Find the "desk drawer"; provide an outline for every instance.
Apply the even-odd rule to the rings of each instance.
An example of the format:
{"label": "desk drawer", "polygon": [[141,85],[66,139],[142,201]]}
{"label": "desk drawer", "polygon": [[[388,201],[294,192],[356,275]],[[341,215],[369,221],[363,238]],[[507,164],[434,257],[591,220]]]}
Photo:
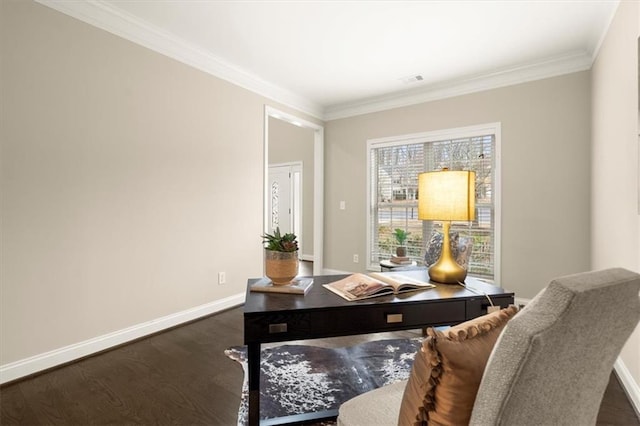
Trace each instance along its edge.
{"label": "desk drawer", "polygon": [[356,332],[373,332],[397,330],[401,329],[420,328],[425,326],[454,323],[464,321],[466,310],[464,300],[453,303],[434,303],[427,305],[417,305],[368,307],[364,309],[355,309],[342,313],[334,313],[328,318],[323,319],[324,324],[334,330],[341,332],[351,331]]}
{"label": "desk drawer", "polygon": [[512,295],[510,296],[504,296],[498,297],[492,296],[490,301],[485,297],[480,297],[471,299],[467,301],[467,316],[466,320],[474,318],[487,314],[487,310],[492,302],[495,306],[500,306],[501,308],[505,308],[514,303],[514,296]]}
{"label": "desk drawer", "polygon": [[449,302],[444,303],[418,304],[413,305],[405,304],[397,307],[386,305],[377,306],[365,305],[361,306],[353,305],[346,309],[322,310],[294,313],[280,312],[253,318],[245,317],[245,343],[258,341],[263,342],[318,338],[342,335],[364,334],[368,333],[419,328],[431,325],[453,324],[464,321],[466,316],[466,301]]}

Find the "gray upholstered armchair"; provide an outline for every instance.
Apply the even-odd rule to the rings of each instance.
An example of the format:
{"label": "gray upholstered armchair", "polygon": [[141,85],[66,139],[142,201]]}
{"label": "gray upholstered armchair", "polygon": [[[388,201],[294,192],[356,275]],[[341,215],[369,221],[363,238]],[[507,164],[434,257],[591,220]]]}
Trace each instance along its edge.
{"label": "gray upholstered armchair", "polygon": [[503,425],[594,425],[615,359],[640,318],[640,275],[620,268],[606,270],[573,275],[554,280],[520,312],[500,311],[452,328],[450,332],[431,331],[416,356],[410,380],[396,383],[361,395],[341,405],[337,425],[448,424]]}

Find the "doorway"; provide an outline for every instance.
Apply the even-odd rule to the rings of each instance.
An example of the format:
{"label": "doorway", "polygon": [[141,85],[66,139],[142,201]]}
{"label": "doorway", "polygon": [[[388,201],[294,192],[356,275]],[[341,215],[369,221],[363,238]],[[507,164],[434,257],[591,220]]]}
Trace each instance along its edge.
{"label": "doorway", "polygon": [[[308,257],[302,256],[302,259],[312,261],[314,275],[323,275],[323,235],[324,225],[323,221],[324,203],[323,173],[324,165],[324,128],[317,124],[269,106],[265,104],[264,139],[264,191],[263,206],[264,230],[268,233],[271,229],[270,187],[269,166],[273,164],[281,164],[298,159],[278,159],[271,150],[271,138],[270,123],[285,123],[311,131],[308,143],[312,146],[312,157],[309,161],[304,163],[304,173],[308,174],[301,181],[302,195],[299,200],[304,202],[301,208],[306,212],[309,204],[311,213],[305,213],[301,216],[304,221],[299,224],[306,229],[302,232],[306,247],[313,247],[312,251]],[[304,189],[303,185],[307,187],[311,186],[311,190]],[[290,147],[288,152],[296,148]]]}

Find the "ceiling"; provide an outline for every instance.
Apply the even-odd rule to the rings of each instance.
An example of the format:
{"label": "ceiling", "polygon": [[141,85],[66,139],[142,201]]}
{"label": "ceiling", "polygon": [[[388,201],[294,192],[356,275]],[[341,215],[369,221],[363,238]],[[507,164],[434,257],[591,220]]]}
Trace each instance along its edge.
{"label": "ceiling", "polygon": [[619,2],[591,0],[551,1],[542,0],[462,1],[204,1],[94,0],[90,2],[39,1],[44,4],[109,31],[322,119],[332,119],[589,69]]}

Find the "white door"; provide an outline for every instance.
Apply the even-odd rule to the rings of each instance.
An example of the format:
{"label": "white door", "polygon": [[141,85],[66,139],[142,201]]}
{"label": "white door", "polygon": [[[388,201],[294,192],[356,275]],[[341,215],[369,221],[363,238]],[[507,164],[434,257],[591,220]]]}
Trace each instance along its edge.
{"label": "white door", "polygon": [[292,232],[291,190],[291,166],[269,166],[269,197],[268,195],[269,228],[268,233],[272,234],[278,226],[282,234]]}
{"label": "white door", "polygon": [[302,244],[301,226],[302,218],[302,205],[301,201],[302,195],[302,164],[285,164],[269,166],[269,195],[268,199],[269,225],[268,233],[273,233],[278,226],[282,234],[291,232],[297,235],[300,247]]}

